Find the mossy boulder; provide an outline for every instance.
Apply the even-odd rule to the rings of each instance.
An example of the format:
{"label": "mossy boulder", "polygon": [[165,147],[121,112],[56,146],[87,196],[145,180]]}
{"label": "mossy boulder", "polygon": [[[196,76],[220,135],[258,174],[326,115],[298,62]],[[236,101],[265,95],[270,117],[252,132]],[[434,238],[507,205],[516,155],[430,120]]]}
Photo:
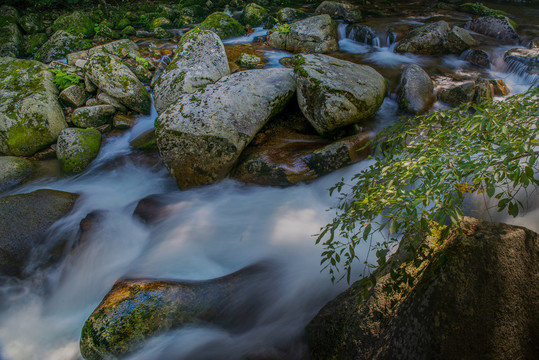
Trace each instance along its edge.
{"label": "mossy boulder", "polygon": [[43,245],[48,230],[55,222],[69,213],[73,207],[78,195],[60,191],[45,189],[25,194],[13,195],[0,198],[0,246],[0,274],[2,275],[22,277],[32,250],[39,246]]}
{"label": "mossy boulder", "polygon": [[317,15],[324,14],[328,14],[334,19],[338,20],[342,20],[351,23],[356,23],[361,21],[361,13],[360,9],[357,5],[353,5],[348,3],[333,1],[324,1],[316,8],[315,13]]}
{"label": "mossy boulder", "polygon": [[139,51],[139,46],[133,41],[129,39],[122,39],[107,43],[102,45],[96,46],[88,50],[88,57],[96,53],[100,53],[101,52],[122,57],[127,56],[131,58],[141,57],[142,56]]}
{"label": "mossy boulder", "polygon": [[91,41],[85,40],[78,36],[70,34],[62,30],[58,30],[42,46],[34,55],[35,59],[42,62],[48,63],[54,60],[64,58],[70,53],[90,48],[92,45]]}
{"label": "mossy boulder", "polygon": [[242,53],[241,53],[237,61],[237,62],[241,67],[246,68],[253,68],[262,67],[264,64],[261,59],[257,56],[252,54]]}
{"label": "mossy boulder", "polygon": [[101,134],[98,130],[91,128],[87,129],[71,128],[66,128],[59,134],[57,145],[57,156],[60,161],[63,171],[67,173],[81,173],[98,155],[101,143]]}
{"label": "mossy boulder", "polygon": [[222,12],[214,12],[205,19],[198,27],[203,30],[207,30],[211,31],[215,33],[222,39],[241,36],[245,34],[246,30],[240,23],[235,20],[230,16]]}
{"label": "mossy boulder", "polygon": [[366,119],[375,113],[381,105],[387,92],[387,82],[384,77],[371,67],[333,58],[326,55],[298,55],[294,73],[296,78],[298,103],[303,113],[319,134],[326,135],[341,127],[360,122]]}
{"label": "mossy boulder", "polygon": [[466,27],[471,30],[487,36],[495,38],[505,43],[518,44],[520,40],[520,38],[512,22],[506,16],[500,15],[496,15],[494,16],[485,16],[477,17],[466,23]]}
{"label": "mossy boulder", "polygon": [[15,24],[18,22],[19,18],[19,14],[16,8],[12,6],[7,5],[3,5],[1,6],[0,7],[0,28],[8,24]]}
{"label": "mossy boulder", "polygon": [[331,19],[329,15],[325,14],[307,18],[290,24],[285,24],[270,30],[267,35],[267,40],[268,44],[274,47],[297,53],[301,52],[306,53],[330,53],[339,50],[337,28],[337,23]]}
{"label": "mossy boulder", "polygon": [[[118,280],[99,305],[90,316],[82,328],[80,344],[80,350],[83,357],[88,360],[120,358],[140,348],[146,340],[170,330],[202,324],[211,324],[228,327],[231,322],[237,323],[253,313],[254,305],[261,295],[256,283],[267,272],[263,265],[253,265],[223,277],[204,281],[185,281],[158,279],[126,279]],[[246,300],[238,298],[237,293],[241,293]]]}
{"label": "mossy boulder", "polygon": [[90,56],[84,68],[87,79],[97,86],[101,90],[119,101],[128,108],[143,114],[149,114],[151,101],[149,93],[134,73],[125,65],[116,56],[102,52],[96,52]]}
{"label": "mossy boulder", "polygon": [[154,128],[148,130],[131,140],[129,144],[132,149],[137,150],[157,150],[157,146],[155,130]]}
{"label": "mossy boulder", "polygon": [[49,38],[45,33],[36,33],[25,37],[24,40],[24,54],[27,56],[32,56],[46,43]]}
{"label": "mossy boulder", "polygon": [[180,188],[184,189],[213,183],[225,177],[234,165],[243,150],[270,118],[280,112],[295,92],[295,83],[289,69],[260,69],[240,72],[224,77],[214,84],[209,85],[191,95],[183,96],[156,119],[156,132],[159,151],[166,166]]}
{"label": "mossy boulder", "polygon": [[72,121],[75,126],[82,128],[87,128],[91,127],[96,128],[106,124],[111,124],[112,119],[116,112],[116,109],[111,105],[96,105],[94,106],[90,106],[80,107],[75,110],[72,115]]}
{"label": "mossy boulder", "polygon": [[166,29],[167,28],[171,28],[173,25],[171,21],[165,17],[158,17],[151,21],[151,22],[148,30],[153,31],[158,28]]}
{"label": "mossy boulder", "polygon": [[419,66],[415,64],[411,64],[406,66],[401,76],[397,93],[399,106],[403,110],[413,114],[422,114],[429,110],[436,99],[434,93],[434,85],[429,75]]}
{"label": "mossy boulder", "polygon": [[45,26],[43,25],[43,21],[42,17],[40,13],[29,13],[19,18],[19,24],[26,34],[31,34],[40,33],[45,31]]}
{"label": "mossy boulder", "polygon": [[254,27],[260,26],[269,18],[269,14],[267,10],[263,7],[254,3],[250,3],[245,7],[243,12],[240,18],[240,22],[245,25],[250,25]]}
{"label": "mossy boulder", "polygon": [[92,38],[95,34],[94,23],[90,17],[78,11],[76,11],[67,15],[61,16],[51,25],[51,29],[55,32],[61,30],[73,35],[78,36],[85,38]]}
{"label": "mossy boulder", "polygon": [[181,39],[176,50],[176,54],[171,62],[161,74],[154,85],[154,98],[156,110],[161,113],[169,106],[174,103],[183,95],[192,93],[201,88],[217,81],[224,76],[229,74],[230,70],[225,50],[221,39],[213,32],[206,30],[202,30],[195,28],[184,35]]}
{"label": "mossy boulder", "polygon": [[0,191],[4,191],[19,184],[23,182],[30,177],[34,173],[35,169],[34,164],[30,161],[24,158],[11,156],[0,156]]}
{"label": "mossy boulder", "polygon": [[[384,289],[391,281],[390,267],[375,274],[378,278],[376,285],[370,288],[370,294],[358,304],[358,293],[363,284],[357,283],[323,307],[307,327],[307,339],[312,360],[331,359],[534,359],[539,353],[536,340],[539,329],[539,277],[532,275],[539,273],[539,235],[525,228],[464,217],[461,222],[462,232],[453,232],[435,251],[430,261],[424,261],[421,266],[422,272],[411,286],[401,286],[401,292],[389,292]],[[404,249],[399,249],[395,260],[406,257]],[[417,274],[418,267],[409,264],[408,271]]]}
{"label": "mossy boulder", "polygon": [[136,34],[136,30],[135,29],[133,26],[129,25],[130,26],[127,26],[123,29],[121,30],[120,34],[123,36],[134,36]]}
{"label": "mossy boulder", "polygon": [[20,60],[3,56],[0,60],[0,112],[0,154],[8,155],[29,156],[55,142],[59,133],[67,126],[62,109],[57,99],[58,91],[53,82],[53,75],[44,64],[31,60]]}
{"label": "mossy boulder", "polygon": [[281,24],[290,23],[294,21],[302,19],[308,16],[306,14],[304,11],[297,9],[288,7],[280,9],[276,14],[276,18]]}
{"label": "mossy boulder", "polygon": [[127,18],[121,18],[113,27],[113,29],[118,30],[122,30],[128,26],[130,26],[132,25],[131,21]]}
{"label": "mossy boulder", "polygon": [[0,27],[0,57],[6,57],[4,56],[14,57],[18,57],[22,56],[23,52],[23,36],[17,24],[15,23],[8,23]]}

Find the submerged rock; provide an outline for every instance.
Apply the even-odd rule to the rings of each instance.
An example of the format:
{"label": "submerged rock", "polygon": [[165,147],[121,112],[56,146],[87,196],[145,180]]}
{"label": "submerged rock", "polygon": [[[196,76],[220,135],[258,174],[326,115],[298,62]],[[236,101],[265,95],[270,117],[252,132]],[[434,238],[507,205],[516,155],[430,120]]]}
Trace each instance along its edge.
{"label": "submerged rock", "polygon": [[58,137],[57,148],[57,156],[62,166],[62,170],[67,173],[79,173],[83,171],[98,155],[101,143],[101,134],[98,130],[91,128],[87,129],[69,128],[62,131]]}
{"label": "submerged rock", "polygon": [[520,40],[518,34],[508,18],[506,16],[498,15],[486,16],[477,17],[467,23],[466,27],[471,30],[502,41],[508,43],[518,43]]}
{"label": "submerged rock", "polygon": [[387,83],[383,76],[369,66],[356,64],[324,55],[298,55],[294,72],[296,78],[298,103],[302,112],[319,134],[326,135],[336,129],[350,124],[357,123],[373,115],[381,105],[387,90]]}
{"label": "submerged rock", "polygon": [[97,52],[90,56],[85,66],[86,77],[101,90],[119,101],[128,108],[143,114],[149,114],[151,101],[149,93],[133,72],[115,56],[102,52]]}
{"label": "submerged rock", "polygon": [[47,231],[55,222],[69,213],[73,207],[78,195],[60,191],[45,189],[25,194],[13,195],[0,198],[0,246],[0,275],[22,276],[28,258],[32,249],[43,244]]}
{"label": "submerged rock", "polygon": [[31,176],[32,176],[35,170],[34,164],[30,161],[26,159],[18,157],[10,156],[0,156],[0,191],[4,191],[19,184],[23,182]]}
{"label": "submerged rock", "polygon": [[62,109],[57,99],[58,91],[53,82],[53,75],[44,64],[30,60],[22,60],[6,57],[0,59],[0,111],[0,154],[8,155],[29,156],[55,142],[59,133],[67,126]]}
{"label": "submerged rock", "polygon": [[80,350],[83,357],[88,360],[98,360],[122,357],[140,347],[144,341],[165,331],[198,324],[212,324],[232,328],[241,326],[243,321],[252,322],[256,314],[256,303],[261,294],[257,285],[266,269],[261,265],[253,265],[221,278],[204,281],[184,281],[149,279],[129,279],[117,281],[107,295],[86,321],[81,333]]}
{"label": "submerged rock", "polygon": [[361,12],[358,6],[353,5],[348,3],[344,3],[333,1],[324,1],[316,8],[315,13],[317,15],[324,14],[328,14],[333,18],[339,20],[343,20],[350,23],[355,23],[361,21]]}
{"label": "submerged rock", "polygon": [[461,224],[464,232],[452,234],[436,251],[433,262],[426,262],[424,270],[411,287],[404,289],[402,294],[387,292],[384,288],[390,280],[390,274],[383,272],[368,297],[358,304],[357,290],[353,286],[326,305],[307,327],[307,337],[312,359],[464,359],[531,359],[539,356],[539,349],[536,341],[539,321],[539,277],[532,275],[539,273],[539,235],[525,228],[469,218],[464,218]]}
{"label": "submerged rock", "polygon": [[207,17],[198,27],[202,30],[207,30],[211,31],[215,33],[222,39],[241,36],[245,34],[246,30],[244,27],[230,16],[222,12],[215,12]]}
{"label": "submerged rock", "polygon": [[156,132],[159,151],[167,168],[181,189],[209,184],[224,178],[235,163],[242,151],[269,119],[279,112],[289,100],[295,92],[295,83],[289,69],[262,69],[241,72],[230,75],[188,96],[184,96],[156,119]]}
{"label": "submerged rock", "polygon": [[225,50],[222,42],[219,37],[213,32],[205,30],[195,29],[185,34],[180,41],[177,48],[175,57],[156,81],[154,87],[154,96],[155,106],[158,113],[162,113],[167,107],[174,103],[184,94],[189,94],[194,92],[200,88],[217,81],[224,76],[229,74],[230,70]]}
{"label": "submerged rock", "polygon": [[401,109],[413,114],[419,114],[427,112],[435,100],[433,83],[429,75],[419,66],[414,64],[411,64],[406,67],[401,75],[398,91],[398,102]]}
{"label": "submerged rock", "polygon": [[337,23],[331,19],[330,15],[319,15],[289,24],[285,24],[273,29],[269,30],[267,36],[267,42],[271,46],[293,52],[316,53],[329,53],[339,50],[338,44]]}

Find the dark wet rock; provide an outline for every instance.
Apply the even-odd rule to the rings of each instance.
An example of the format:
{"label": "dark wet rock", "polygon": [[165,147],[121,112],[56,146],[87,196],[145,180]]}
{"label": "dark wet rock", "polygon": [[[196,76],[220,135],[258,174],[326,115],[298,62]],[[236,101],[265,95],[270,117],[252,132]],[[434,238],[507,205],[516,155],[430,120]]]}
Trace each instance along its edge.
{"label": "dark wet rock", "polygon": [[136,217],[146,224],[154,224],[162,220],[168,216],[172,211],[167,207],[172,204],[169,195],[151,195],[147,197],[140,200],[137,205],[133,213],[133,216]]}
{"label": "dark wet rock", "polygon": [[520,65],[519,67],[523,69],[526,73],[530,74],[539,75],[539,48],[533,48],[529,49],[521,48],[516,48],[507,51],[504,55],[504,61],[511,66],[515,65]]}
{"label": "dark wet rock", "polygon": [[156,140],[155,129],[152,128],[144,132],[132,140],[130,142],[130,148],[137,150],[157,150],[157,144]]}
{"label": "dark wet rock", "polygon": [[168,107],[175,102],[184,94],[190,94],[207,85],[215,82],[224,76],[230,74],[230,69],[224,47],[219,37],[213,32],[205,30],[195,29],[185,34],[180,41],[177,48],[175,57],[173,59],[156,81],[154,87],[154,97],[156,110],[161,114]]}
{"label": "dark wet rock", "polygon": [[418,27],[407,33],[399,42],[395,50],[400,53],[407,52],[416,54],[435,55],[450,53],[459,54],[474,45],[475,41],[467,31],[456,26],[452,30],[446,21],[441,20],[437,22]]}
{"label": "dark wet rock", "polygon": [[515,29],[508,18],[505,16],[497,15],[495,16],[485,16],[477,17],[466,23],[466,28],[472,31],[491,37],[495,38],[503,42],[516,44],[519,43],[520,39]]}
{"label": "dark wet rock", "polygon": [[[326,305],[307,327],[307,337],[312,359],[526,359],[536,358],[539,354],[539,348],[536,341],[539,329],[539,277],[532,275],[539,273],[539,235],[525,228],[469,218],[464,218],[461,224],[464,232],[452,234],[435,252],[434,260],[424,265],[424,271],[417,279],[413,286],[403,289],[403,293],[388,293],[384,288],[390,280],[389,271],[382,272],[370,295],[358,304],[358,295],[353,286]],[[409,270],[416,273],[416,267]]]}
{"label": "dark wet rock", "polygon": [[161,27],[158,27],[154,29],[153,34],[157,39],[165,40],[166,39],[170,39],[174,36],[172,33]]}
{"label": "dark wet rock", "polygon": [[244,27],[230,16],[222,12],[215,12],[207,17],[198,27],[203,30],[208,30],[213,32],[217,34],[221,39],[225,39],[244,35],[246,31]]}
{"label": "dark wet rock", "polygon": [[86,93],[83,87],[76,85],[72,85],[60,92],[59,98],[62,103],[69,107],[77,108],[85,104],[86,100]]}
{"label": "dark wet rock", "polygon": [[149,114],[151,100],[148,92],[140,81],[136,76],[127,66],[122,63],[118,57],[102,52],[96,52],[90,56],[85,66],[86,77],[101,90],[119,101],[128,108],[143,114]]}
{"label": "dark wet rock", "polygon": [[59,134],[57,145],[57,156],[62,166],[62,170],[67,173],[80,173],[96,158],[99,152],[101,143],[101,134],[98,130],[91,128],[87,129],[71,128],[66,128]]}
{"label": "dark wet rock", "polygon": [[94,106],[87,106],[78,108],[73,112],[72,117],[72,121],[75,126],[82,128],[98,127],[111,122],[112,118],[116,112],[116,110],[113,106],[109,105],[98,105]]}
{"label": "dark wet rock", "polygon": [[58,101],[58,91],[53,82],[53,75],[44,64],[30,60],[22,60],[6,57],[0,59],[0,111],[0,154],[8,155],[29,156],[55,142],[59,133],[67,126],[62,109]]}
{"label": "dark wet rock", "polygon": [[154,336],[170,330],[192,325],[211,324],[233,329],[242,326],[244,322],[251,323],[256,319],[257,307],[256,303],[263,297],[267,297],[256,284],[266,275],[267,269],[262,265],[253,265],[221,278],[203,281],[183,281],[152,279],[127,279],[117,281],[111,290],[86,321],[82,330],[80,345],[81,355],[88,360],[92,360],[122,357],[140,347],[144,341]]}
{"label": "dark wet rock", "polygon": [[15,23],[8,23],[0,27],[0,57],[15,57],[13,58],[21,57],[23,53],[23,36],[17,24]]}
{"label": "dark wet rock", "polygon": [[488,80],[479,78],[474,82],[468,82],[455,87],[443,90],[439,95],[440,100],[452,106],[456,106],[470,102],[479,103],[488,99],[492,99],[494,92],[493,86]]}
{"label": "dark wet rock", "polygon": [[401,109],[413,114],[420,114],[429,110],[435,100],[433,83],[429,75],[419,66],[414,64],[411,64],[406,67],[401,75],[398,91],[398,102]]}
{"label": "dark wet rock", "polygon": [[331,19],[330,15],[320,15],[311,17],[289,24],[285,24],[268,31],[267,38],[268,44],[274,47],[297,53],[330,53],[338,50],[337,23]]}
{"label": "dark wet rock", "polygon": [[37,34],[32,34],[24,37],[24,41],[23,46],[24,54],[29,57],[34,55],[47,41],[50,38],[44,33],[35,33]]}
{"label": "dark wet rock", "polygon": [[287,7],[279,10],[276,15],[277,20],[282,24],[288,23],[305,18],[307,15],[302,10]]}
{"label": "dark wet rock", "polygon": [[83,13],[78,11],[76,11],[70,14],[62,16],[55,20],[51,27],[54,32],[61,30],[78,37],[89,38],[93,37],[95,35],[94,24],[90,17]]}
{"label": "dark wet rock", "polygon": [[485,68],[490,68],[490,57],[488,53],[483,50],[477,49],[472,49],[465,51],[461,56],[463,59],[477,66]]}
{"label": "dark wet rock", "polygon": [[298,103],[303,113],[319,134],[326,135],[341,127],[359,122],[373,115],[381,105],[387,90],[387,83],[383,76],[369,66],[361,65],[338,59],[325,55],[298,55],[294,72],[296,78]]}
{"label": "dark wet rock", "polygon": [[182,97],[156,119],[156,132],[159,151],[169,171],[181,189],[209,184],[224,178],[232,168],[242,151],[266,123],[271,118],[283,108],[295,92],[295,83],[290,71],[286,69],[260,69],[240,72],[224,77],[214,84],[209,85],[191,95]]}
{"label": "dark wet rock", "polygon": [[340,2],[334,1],[324,1],[316,8],[315,13],[317,15],[324,14],[328,14],[334,19],[339,20],[343,20],[350,23],[355,23],[361,21],[361,12],[358,6]]}
{"label": "dark wet rock", "polygon": [[346,28],[347,37],[357,42],[373,45],[376,43],[377,36],[372,29],[367,26],[357,24],[353,24]]}
{"label": "dark wet rock", "polygon": [[10,156],[0,156],[0,191],[4,191],[8,189],[18,185],[22,183],[32,176],[35,170],[34,164],[30,161],[26,159],[18,157]]}
{"label": "dark wet rock", "polygon": [[60,191],[46,189],[35,191],[31,193],[7,196],[0,199],[0,275],[19,276],[23,275],[26,262],[32,249],[42,244],[45,239],[47,231],[55,222],[69,213],[73,207],[78,195]]}
{"label": "dark wet rock", "polygon": [[91,43],[78,36],[70,34],[62,30],[59,30],[54,33],[41,47],[34,55],[35,59],[47,63],[58,59],[65,58],[70,53],[79,51],[90,47]]}
{"label": "dark wet rock", "polygon": [[40,13],[29,13],[21,17],[17,20],[19,24],[26,34],[31,34],[42,33],[45,29],[42,17]]}

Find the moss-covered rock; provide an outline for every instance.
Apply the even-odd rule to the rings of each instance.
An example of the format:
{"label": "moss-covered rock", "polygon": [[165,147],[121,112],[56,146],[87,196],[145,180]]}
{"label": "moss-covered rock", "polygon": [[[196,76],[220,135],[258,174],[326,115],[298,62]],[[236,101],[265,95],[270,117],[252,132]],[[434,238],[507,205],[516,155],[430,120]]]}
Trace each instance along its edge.
{"label": "moss-covered rock", "polygon": [[324,1],[316,8],[315,13],[317,15],[324,14],[328,14],[333,18],[339,20],[343,20],[350,23],[356,23],[361,21],[361,12],[358,6],[347,3],[340,2],[334,1]]}
{"label": "moss-covered rock", "polygon": [[[122,57],[127,57],[133,58],[140,57],[139,46],[133,41],[129,39],[123,39],[111,42],[102,45],[96,46],[88,50],[88,57],[96,53],[100,53],[101,52]],[[68,56],[68,61],[72,62],[71,60]]]}
{"label": "moss-covered rock", "polygon": [[154,97],[156,110],[161,113],[184,94],[189,94],[194,92],[200,88],[217,81],[224,76],[229,74],[230,70],[225,49],[219,37],[213,32],[206,30],[202,30],[195,28],[184,35],[178,44],[175,56],[171,62],[161,74],[155,83],[154,88]]}
{"label": "moss-covered rock", "polygon": [[72,121],[75,126],[82,128],[89,128],[91,127],[96,128],[106,124],[111,124],[112,119],[116,112],[116,109],[111,105],[97,105],[95,106],[87,106],[78,108],[73,112],[72,117]]}
{"label": "moss-covered rock", "polygon": [[289,69],[260,69],[240,72],[224,77],[214,84],[209,85],[191,95],[182,96],[175,104],[168,107],[156,120],[156,129],[159,151],[165,164],[181,189],[209,184],[220,180],[225,177],[234,165],[241,152],[271,117],[280,112],[295,92],[295,83]]}
{"label": "moss-covered rock", "polygon": [[81,38],[81,37],[70,34],[62,30],[60,30],[55,32],[41,48],[36,52],[34,56],[36,60],[47,63],[57,59],[64,58],[70,53],[90,48],[92,46],[92,42]]}
{"label": "moss-covered rock", "polygon": [[519,36],[515,28],[516,24],[512,23],[506,16],[500,15],[493,16],[485,16],[477,17],[466,23],[466,27],[471,30],[497,39],[505,43],[518,44],[520,40]]}
{"label": "moss-covered rock", "polygon": [[124,27],[130,26],[132,25],[131,21],[127,18],[123,18],[121,19],[112,27],[116,30],[122,30],[126,28]]}
{"label": "moss-covered rock", "polygon": [[143,114],[149,114],[151,100],[148,92],[137,77],[126,65],[122,64],[118,57],[102,52],[97,52],[90,56],[85,66],[86,77],[101,90],[113,97],[129,108]]}
{"label": "moss-covered rock", "polygon": [[222,12],[215,12],[208,16],[198,27],[203,30],[208,30],[216,33],[221,39],[225,39],[244,35],[246,31],[244,27],[230,16]]}
{"label": "moss-covered rock", "polygon": [[136,31],[134,27],[130,25],[122,29],[120,33],[123,36],[134,36],[136,33]]}
{"label": "moss-covered rock", "polygon": [[250,54],[245,53],[241,53],[237,61],[237,62],[241,67],[248,68],[256,68],[261,67],[265,64],[262,61],[258,56]]}
{"label": "moss-covered rock", "polygon": [[26,56],[32,56],[46,43],[49,38],[45,33],[35,33],[37,34],[32,34],[24,38],[24,52]]}
{"label": "moss-covered rock", "polygon": [[[95,360],[121,358],[140,347],[146,340],[169,330],[176,329],[186,326],[207,323],[225,326],[233,318],[236,322],[252,313],[254,299],[260,297],[254,286],[265,269],[261,266],[253,265],[221,278],[202,281],[186,281],[143,279],[127,279],[117,281],[107,295],[86,321],[81,333],[80,350],[83,357],[88,360]],[[239,291],[251,302],[248,304],[236,296]]]}
{"label": "moss-covered rock", "polygon": [[[411,286],[401,286],[402,292],[387,292],[384,287],[391,283],[390,265],[384,271],[376,273],[378,279],[367,298],[358,303],[358,290],[362,291],[361,284],[357,283],[323,307],[307,327],[307,338],[312,360],[333,359],[525,359],[535,358],[539,351],[536,343],[539,320],[539,277],[531,275],[539,273],[539,235],[525,228],[464,217],[461,226],[464,231],[452,233],[435,251],[430,261],[424,261],[421,266],[423,271]],[[394,259],[407,257],[404,249],[400,249]],[[407,269],[416,275],[418,269],[410,264]]]}
{"label": "moss-covered rock", "polygon": [[165,17],[158,17],[151,21],[148,31],[155,31],[155,29],[160,28],[164,29],[169,28],[171,28],[173,25],[171,21]]}
{"label": "moss-covered rock", "polygon": [[35,170],[34,164],[30,161],[26,159],[18,157],[10,156],[0,156],[0,191],[4,191],[23,182],[33,174]]}
{"label": "moss-covered rock", "polygon": [[387,83],[383,76],[369,66],[360,65],[319,54],[317,55],[298,55],[294,71],[296,80],[298,104],[303,113],[319,134],[326,135],[341,127],[359,122],[373,115],[381,105],[387,92]]}
{"label": "moss-covered rock", "polygon": [[[47,231],[56,221],[69,213],[73,207],[78,195],[60,191],[45,189],[47,190],[38,190],[31,193],[8,196],[0,198],[0,242],[0,274],[10,276],[23,276],[26,263],[32,250],[41,245],[46,237]],[[50,254],[53,258],[56,254]]]}
{"label": "moss-covered rock", "polygon": [[19,19],[19,14],[17,10],[17,9],[12,6],[5,5],[1,5],[3,6],[0,6],[0,28],[3,27],[8,24],[17,24],[17,23]]}
{"label": "moss-covered rock", "polygon": [[87,129],[71,128],[66,128],[59,134],[57,145],[57,156],[62,166],[62,170],[67,173],[79,173],[83,171],[98,155],[101,143],[101,134],[98,130],[91,128]]}
{"label": "moss-covered rock", "polygon": [[23,37],[21,31],[16,23],[8,23],[0,27],[0,57],[6,57],[4,56],[14,57],[18,57],[22,56],[23,52]]}
{"label": "moss-covered rock", "polygon": [[19,18],[19,24],[26,34],[33,34],[43,32],[45,29],[42,17],[40,13],[29,13]]}
{"label": "moss-covered rock", "polygon": [[418,65],[414,64],[411,64],[406,66],[406,67],[401,75],[398,91],[398,99],[399,107],[405,111],[414,114],[420,114],[428,111],[435,100],[434,91],[434,85],[429,75]]}
{"label": "moss-covered rock", "polygon": [[245,25],[250,25],[254,27],[260,26],[268,19],[269,15],[267,10],[261,6],[254,3],[249,3],[245,8],[240,18],[240,22]]}
{"label": "moss-covered rock", "polygon": [[157,150],[157,145],[156,138],[155,129],[149,129],[132,140],[130,142],[130,147],[135,150]]}
{"label": "moss-covered rock", "polygon": [[36,152],[55,142],[58,135],[67,125],[60,105],[57,100],[58,91],[53,82],[53,75],[44,64],[30,60],[22,60],[5,57],[0,59],[0,115],[0,154],[21,156],[32,155]]}
{"label": "moss-covered rock", "polygon": [[288,7],[280,9],[276,14],[276,17],[279,22],[279,23],[283,24],[292,22],[307,17],[306,13],[301,10],[293,8]]}
{"label": "moss-covered rock", "polygon": [[54,32],[61,30],[73,35],[78,36],[85,38],[92,38],[95,34],[94,23],[90,17],[78,11],[73,12],[73,13],[59,17],[52,25],[51,28]]}

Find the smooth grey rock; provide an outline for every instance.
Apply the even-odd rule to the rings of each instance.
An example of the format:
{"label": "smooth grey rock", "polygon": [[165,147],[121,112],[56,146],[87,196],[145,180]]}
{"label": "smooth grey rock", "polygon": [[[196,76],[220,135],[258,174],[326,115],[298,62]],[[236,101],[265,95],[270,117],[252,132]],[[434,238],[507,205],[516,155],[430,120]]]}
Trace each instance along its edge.
{"label": "smooth grey rock", "polygon": [[174,103],[184,94],[189,94],[194,92],[200,88],[215,82],[224,76],[229,74],[230,70],[225,50],[222,42],[217,34],[207,30],[203,30],[195,29],[185,34],[180,41],[177,48],[175,56],[171,62],[166,68],[154,85],[154,100],[156,109],[160,114],[169,106]]}
{"label": "smooth grey rock", "polygon": [[62,166],[62,170],[67,173],[79,173],[83,171],[98,155],[101,143],[101,134],[98,130],[91,128],[87,129],[71,128],[66,128],[59,134],[57,145],[57,156]]}
{"label": "smooth grey rock", "polygon": [[83,87],[76,85],[72,85],[60,92],[59,98],[64,104],[70,107],[77,108],[84,105],[86,101],[86,93]]}
{"label": "smooth grey rock", "polygon": [[72,123],[78,127],[85,128],[93,127],[95,128],[111,122],[116,110],[112,105],[98,105],[94,106],[89,106],[81,107],[75,110],[72,115]]}
{"label": "smooth grey rock", "polygon": [[158,146],[162,159],[180,188],[183,189],[212,183],[225,177],[235,163],[242,151],[269,119],[281,110],[295,92],[295,83],[289,69],[263,69],[239,72],[225,77],[214,84],[207,85],[204,89],[183,97],[169,108],[156,119],[156,130]]}
{"label": "smooth grey rock", "polygon": [[449,53],[459,54],[471,47],[476,45],[476,42],[467,30],[464,29],[457,26],[454,26],[448,34],[445,45]]}
{"label": "smooth grey rock", "polygon": [[437,22],[421,26],[412,30],[401,39],[394,50],[401,53],[406,52],[417,54],[432,55],[437,55],[449,53],[459,54],[477,43],[466,30],[456,26],[452,30],[446,21],[441,20]]}
{"label": "smooth grey rock", "polygon": [[337,20],[343,20],[350,23],[356,23],[361,21],[361,12],[358,6],[347,3],[343,3],[334,1],[324,1],[316,8],[315,13],[317,15],[324,14],[328,14],[333,18]]}
{"label": "smooth grey rock", "polygon": [[86,77],[102,91],[115,98],[128,108],[143,114],[149,114],[151,101],[149,93],[138,79],[135,74],[114,55],[107,54],[102,52],[97,52],[90,56],[86,64],[85,69]]}
{"label": "smooth grey rock", "polygon": [[267,38],[268,44],[274,47],[284,49],[291,52],[316,53],[330,53],[339,49],[338,43],[337,24],[329,15],[325,14],[312,17],[289,24],[284,25],[268,31]]}
{"label": "smooth grey rock", "polygon": [[435,100],[434,91],[434,86],[432,81],[428,74],[419,66],[414,64],[411,64],[406,66],[406,67],[401,75],[398,92],[398,102],[401,109],[413,114],[420,114],[428,111]]}
{"label": "smooth grey rock", "polygon": [[488,53],[483,50],[479,49],[471,49],[466,51],[461,55],[463,59],[477,66],[485,68],[490,68],[490,57]]}
{"label": "smooth grey rock", "polygon": [[31,60],[21,60],[3,56],[0,60],[0,109],[0,154],[8,155],[29,156],[55,142],[59,133],[67,126],[62,109],[58,101],[58,90],[53,81],[53,75],[44,64]]}
{"label": "smooth grey rock", "polygon": [[19,184],[23,182],[33,174],[35,170],[34,164],[30,161],[24,158],[17,157],[13,156],[0,156],[0,191],[4,191]]}
{"label": "smooth grey rock", "polygon": [[495,16],[487,16],[477,17],[466,23],[466,28],[481,34],[503,41],[501,42],[518,44],[520,40],[518,34],[506,16],[497,15]]}
{"label": "smooth grey rock", "polygon": [[107,105],[112,105],[118,111],[123,112],[127,112],[128,110],[120,101],[111,96],[104,92],[99,92],[97,96],[97,99],[100,104]]}
{"label": "smooth grey rock", "polygon": [[382,103],[387,91],[387,83],[384,77],[369,66],[355,64],[347,61],[336,59],[326,55],[298,55],[298,60],[294,70],[297,87],[297,97],[299,106],[303,113],[319,134],[325,135],[338,128],[355,123],[367,118],[375,113]]}

